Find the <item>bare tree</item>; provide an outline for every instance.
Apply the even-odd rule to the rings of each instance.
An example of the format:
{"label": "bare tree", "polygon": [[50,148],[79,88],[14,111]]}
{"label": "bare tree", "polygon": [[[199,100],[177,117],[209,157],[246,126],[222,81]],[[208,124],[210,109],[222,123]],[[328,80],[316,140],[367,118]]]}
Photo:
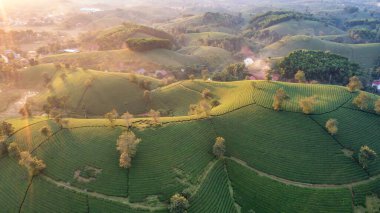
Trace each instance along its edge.
{"label": "bare tree", "polygon": [[41,135],[47,138],[51,135],[51,131],[49,127],[46,126],[40,129],[40,131]]}

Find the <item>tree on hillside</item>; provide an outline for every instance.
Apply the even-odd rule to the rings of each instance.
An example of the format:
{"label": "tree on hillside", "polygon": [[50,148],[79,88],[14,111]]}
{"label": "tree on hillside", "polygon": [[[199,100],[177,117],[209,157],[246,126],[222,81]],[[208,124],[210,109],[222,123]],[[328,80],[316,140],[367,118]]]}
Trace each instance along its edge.
{"label": "tree on hillside", "polygon": [[149,90],[145,90],[143,96],[144,100],[146,103],[150,103],[151,99],[151,92]]}
{"label": "tree on hillside", "polygon": [[48,86],[52,79],[48,73],[46,72],[45,71],[42,75],[43,81],[44,82],[44,86]]}
{"label": "tree on hillside", "polygon": [[304,114],[309,114],[313,112],[313,109],[317,102],[316,97],[314,96],[310,96],[312,97],[308,97],[303,99],[299,101],[299,104]]}
{"label": "tree on hillside", "polygon": [[141,139],[137,138],[133,132],[131,131],[127,131],[120,135],[117,141],[117,149],[120,153],[119,164],[120,167],[125,168],[130,168],[132,159],[136,154],[138,145],[141,141]]}
{"label": "tree on hillside", "polygon": [[0,159],[5,156],[8,152],[8,145],[5,140],[1,140],[0,138]]}
{"label": "tree on hillside", "polygon": [[233,63],[235,64],[231,64],[224,68],[224,70],[220,72],[215,72],[213,76],[213,80],[220,81],[236,81],[245,79],[246,74],[247,76],[246,68],[244,63]]}
{"label": "tree on hillside", "polygon": [[326,123],[326,125],[325,126],[328,131],[331,135],[333,135],[337,134],[338,130],[338,123],[336,119],[329,119]]}
{"label": "tree on hillside", "polygon": [[380,114],[380,99],[378,99],[375,103],[375,109],[374,109],[377,114]]}
{"label": "tree on hillside", "polygon": [[32,112],[31,108],[30,103],[25,103],[23,107],[19,110],[19,114],[24,118],[28,118],[32,117]]}
{"label": "tree on hillside", "polygon": [[368,106],[371,99],[365,92],[360,92],[360,94],[353,100],[353,104],[355,105],[362,110],[368,109]]}
{"label": "tree on hillside", "polygon": [[214,145],[213,146],[213,153],[217,158],[221,158],[223,157],[226,150],[225,143],[225,139],[222,137],[217,137]]}
{"label": "tree on hillside", "polygon": [[132,118],[133,120],[134,116],[128,112],[124,113],[122,116],[122,118],[125,119],[127,128],[128,128],[132,125],[131,120]]}
{"label": "tree on hillside", "polygon": [[300,83],[302,83],[306,82],[306,79],[304,71],[299,70],[295,75],[295,80],[296,80]]}
{"label": "tree on hillside", "polygon": [[274,100],[273,107],[275,111],[277,111],[281,110],[283,102],[289,99],[289,96],[288,96],[283,88],[281,88],[277,90],[275,95],[274,96]]}
{"label": "tree on hillside", "polygon": [[9,144],[8,147],[8,155],[11,157],[15,158],[19,158],[20,154],[20,149],[17,143],[13,142]]}
{"label": "tree on hillside", "polygon": [[62,73],[61,72],[60,77],[62,81],[66,81],[67,77],[67,74],[66,73]]}
{"label": "tree on hillside", "polygon": [[349,84],[347,85],[348,89],[350,92],[354,92],[363,88],[363,86],[360,80],[357,76],[354,76],[349,79]]}
{"label": "tree on hillside", "polygon": [[42,127],[40,130],[41,135],[47,138],[51,135],[51,131],[49,127],[45,126],[46,127]]}
{"label": "tree on hillside", "polygon": [[266,81],[271,81],[272,79],[272,77],[273,71],[269,69],[265,70],[265,76],[264,77]]}
{"label": "tree on hillside", "polygon": [[152,117],[152,123],[155,124],[159,124],[160,121],[159,120],[161,115],[159,111],[154,111],[156,110],[151,109],[148,114],[149,114],[150,117]]}
{"label": "tree on hillside", "polygon": [[201,94],[202,94],[202,98],[205,99],[209,99],[213,97],[213,96],[210,90],[206,88],[206,89],[203,90]]}
{"label": "tree on hillside", "polygon": [[204,81],[208,80],[209,76],[210,77],[208,69],[203,69],[201,72],[202,78]]}
{"label": "tree on hillside", "polygon": [[90,79],[86,79],[85,84],[84,82],[85,89],[88,89],[93,86],[94,79],[92,78],[88,78]]}
{"label": "tree on hillside", "polygon": [[4,121],[1,123],[0,130],[0,136],[7,137],[11,136],[14,132],[14,128],[12,124]]}
{"label": "tree on hillside", "polygon": [[62,67],[61,63],[55,63],[54,65],[56,69],[57,70],[61,70],[62,68]]}
{"label": "tree on hillside", "polygon": [[282,76],[287,79],[293,79],[296,73],[300,70],[304,71],[306,79],[311,80],[316,80],[322,83],[339,84],[347,84],[350,76],[354,75],[359,72],[360,68],[358,64],[350,62],[349,59],[342,56],[327,52],[322,51],[306,50],[296,50],[290,54],[281,61],[279,65],[279,69],[283,71]]}
{"label": "tree on hillside", "polygon": [[28,171],[30,178],[39,174],[46,168],[46,164],[41,160],[37,159],[37,158],[32,156],[29,152],[28,152],[25,151],[20,153],[20,157],[19,164],[26,167]]}
{"label": "tree on hillside", "polygon": [[114,127],[114,123],[118,116],[118,114],[116,110],[114,108],[113,110],[105,114],[105,118],[110,122],[110,126],[113,127]]}
{"label": "tree on hillside", "polygon": [[172,213],[186,213],[188,208],[189,208],[189,203],[187,199],[183,196],[179,194],[176,194],[171,197],[170,202],[169,211]]}
{"label": "tree on hillside", "polygon": [[360,149],[358,156],[359,160],[359,162],[364,169],[367,169],[370,162],[374,161],[376,158],[377,157],[377,153],[373,150],[367,146],[362,146]]}

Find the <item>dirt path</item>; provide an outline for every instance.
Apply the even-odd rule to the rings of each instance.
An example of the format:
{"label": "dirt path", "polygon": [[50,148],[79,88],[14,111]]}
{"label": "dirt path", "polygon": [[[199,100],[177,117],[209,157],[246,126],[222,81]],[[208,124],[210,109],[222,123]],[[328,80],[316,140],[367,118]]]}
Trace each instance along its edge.
{"label": "dirt path", "polygon": [[157,206],[155,207],[151,207],[146,205],[142,203],[130,203],[129,198],[112,196],[102,194],[94,192],[89,192],[85,190],[69,185],[65,182],[59,181],[57,181],[45,175],[41,175],[42,178],[47,181],[59,187],[63,187],[64,189],[87,195],[96,198],[98,198],[114,202],[116,202],[124,204],[134,209],[138,209],[147,210],[152,212],[166,209],[167,207],[165,204],[161,203]]}
{"label": "dirt path", "polygon": [[5,112],[0,113],[0,119],[4,119],[9,118],[16,117],[20,116],[19,113],[20,108],[24,106],[28,99],[37,95],[38,93],[39,92],[30,91],[26,91],[24,92],[23,92],[22,96],[20,99],[13,103],[8,106],[7,110],[3,111]]}
{"label": "dirt path", "polygon": [[260,176],[266,177],[275,181],[280,182],[287,185],[291,185],[303,188],[325,189],[327,188],[334,189],[350,188],[356,186],[366,184],[374,180],[376,180],[380,178],[380,174],[365,180],[354,182],[346,184],[315,184],[305,183],[289,180],[269,174],[258,170],[252,167],[251,167],[245,162],[241,160],[234,157],[225,157],[247,168],[256,173]]}

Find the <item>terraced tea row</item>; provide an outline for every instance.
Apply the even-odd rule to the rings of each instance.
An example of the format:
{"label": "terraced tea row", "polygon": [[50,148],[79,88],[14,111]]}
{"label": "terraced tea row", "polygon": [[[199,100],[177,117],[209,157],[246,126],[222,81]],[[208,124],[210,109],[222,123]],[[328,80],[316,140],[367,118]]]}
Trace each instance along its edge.
{"label": "terraced tea row", "polygon": [[357,163],[344,155],[342,147],[331,138],[324,129],[323,129],[307,116],[298,113],[282,112],[275,112],[272,110],[253,105],[225,115],[220,117],[213,118],[217,134],[226,139],[227,155],[235,157],[246,162],[251,166],[261,171],[283,178],[300,182],[311,183],[337,184],[348,183],[360,180],[367,179],[367,175]]}
{"label": "terraced tea row", "polygon": [[285,185],[258,175],[244,167],[232,161],[227,161],[227,168],[229,176],[231,179],[236,201],[242,208],[242,212],[338,212],[352,212],[351,201],[351,194],[349,189],[340,189],[336,190],[332,189],[308,189]]}

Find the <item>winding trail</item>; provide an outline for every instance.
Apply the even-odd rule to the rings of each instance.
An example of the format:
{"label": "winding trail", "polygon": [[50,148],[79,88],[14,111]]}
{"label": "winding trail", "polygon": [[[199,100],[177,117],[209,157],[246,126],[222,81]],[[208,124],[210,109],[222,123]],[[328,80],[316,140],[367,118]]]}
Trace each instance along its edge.
{"label": "winding trail", "polygon": [[156,207],[152,207],[145,205],[142,203],[131,203],[127,197],[119,197],[106,195],[95,192],[89,192],[83,189],[78,188],[70,185],[65,182],[59,181],[57,181],[51,178],[46,175],[41,175],[41,178],[50,183],[68,190],[78,193],[90,196],[92,197],[120,203],[127,205],[132,208],[137,209],[147,210],[152,212],[166,209],[167,207],[165,204],[161,203],[157,206]]}
{"label": "winding trail", "polygon": [[375,176],[373,176],[368,179],[360,181],[348,183],[346,184],[313,184],[294,181],[275,176],[261,171],[254,168],[250,166],[245,162],[241,160],[234,157],[227,157],[225,158],[233,161],[247,168],[252,171],[253,171],[259,175],[284,184],[303,188],[324,189],[328,188],[333,189],[337,189],[348,188],[360,185],[366,184],[370,182],[375,180],[380,179],[380,174]]}
{"label": "winding trail", "polygon": [[14,117],[18,117],[20,116],[19,111],[20,108],[24,106],[28,99],[37,95],[38,95],[38,92],[30,91],[25,91],[21,96],[21,98],[9,105],[5,111],[1,113],[0,114],[0,119],[5,119]]}

